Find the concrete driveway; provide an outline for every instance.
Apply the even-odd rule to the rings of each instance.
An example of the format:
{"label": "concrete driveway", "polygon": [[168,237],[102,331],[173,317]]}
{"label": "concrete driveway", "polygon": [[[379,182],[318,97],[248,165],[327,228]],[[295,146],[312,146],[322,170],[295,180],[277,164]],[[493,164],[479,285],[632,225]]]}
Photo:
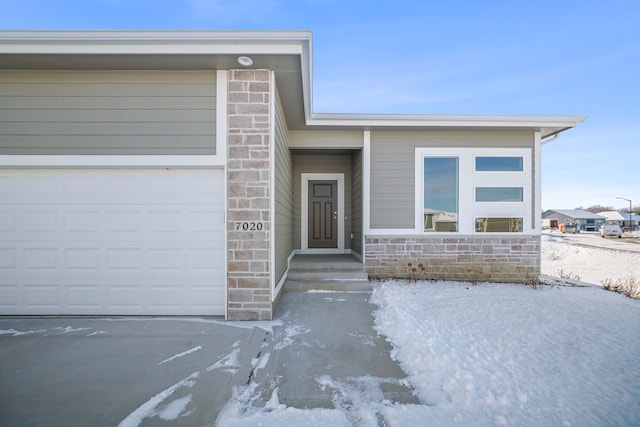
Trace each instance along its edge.
{"label": "concrete driveway", "polygon": [[288,406],[301,408],[340,407],[341,401],[327,384],[350,384],[356,388],[363,377],[380,390],[375,395],[392,402],[417,403],[412,389],[404,385],[405,374],[389,356],[391,349],[388,343],[372,329],[374,306],[368,302],[369,293],[287,293],[281,299],[275,321],[250,323],[197,318],[0,318],[0,425],[41,426],[111,425],[132,426],[172,425],[177,426],[214,425],[216,417],[234,391],[252,384],[256,396],[251,405],[264,406],[276,390],[280,401]]}
{"label": "concrete driveway", "polygon": [[[117,425],[131,415],[130,421],[141,421],[146,418],[175,418],[172,425],[206,425],[231,395],[231,388],[246,372],[241,372],[250,362],[268,333],[258,327],[236,327],[202,319],[166,319],[144,318],[137,319],[38,318],[34,319],[0,319],[0,425],[43,426]],[[230,348],[238,348],[237,360],[224,368],[236,370],[239,375],[233,375],[221,369],[207,369],[228,354]],[[189,411],[194,411],[185,417],[178,416]],[[127,422],[122,425],[139,425]]]}

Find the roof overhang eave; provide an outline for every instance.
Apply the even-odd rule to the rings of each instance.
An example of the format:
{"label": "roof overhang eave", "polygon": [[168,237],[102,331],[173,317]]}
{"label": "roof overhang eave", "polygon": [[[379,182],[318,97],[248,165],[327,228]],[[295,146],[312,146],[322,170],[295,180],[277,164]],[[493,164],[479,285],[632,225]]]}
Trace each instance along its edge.
{"label": "roof overhang eave", "polygon": [[254,67],[274,70],[288,125],[292,129],[339,129],[404,130],[473,129],[526,130],[539,132],[542,139],[555,135],[574,127],[586,118],[581,116],[417,115],[381,114],[313,114],[311,31],[301,30],[227,31],[0,31],[0,69],[20,68],[29,69],[91,69],[98,66],[107,69],[219,69],[242,68],[236,63],[237,55],[254,55]]}
{"label": "roof overhang eave", "polygon": [[586,119],[586,116],[534,115],[398,115],[370,114],[312,114],[306,121],[306,127],[313,128],[321,128],[326,127],[350,129],[391,130],[431,130],[466,129],[470,130],[481,129],[500,129],[527,130],[539,132],[542,139],[555,135],[572,128]]}

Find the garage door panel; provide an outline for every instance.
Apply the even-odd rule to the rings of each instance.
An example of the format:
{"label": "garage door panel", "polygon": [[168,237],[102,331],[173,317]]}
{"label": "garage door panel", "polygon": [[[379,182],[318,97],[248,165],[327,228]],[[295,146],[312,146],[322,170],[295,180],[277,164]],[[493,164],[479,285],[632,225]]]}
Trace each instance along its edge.
{"label": "garage door panel", "polygon": [[48,209],[36,208],[32,205],[23,206],[13,205],[13,209],[20,210],[20,214],[6,211],[0,212],[0,241],[93,241],[97,240],[112,241],[130,240],[186,242],[219,240],[221,229],[224,223],[224,216],[222,209],[214,210],[209,206],[201,208],[182,209],[174,208],[161,210],[138,205],[114,209],[110,205],[93,207],[56,205]]}
{"label": "garage door panel", "polygon": [[88,271],[93,272],[98,272],[101,268],[101,254],[99,249],[91,248],[65,248],[63,251],[63,269],[66,271],[78,271],[86,274]]}
{"label": "garage door panel", "polygon": [[160,280],[153,286],[143,286],[137,281],[115,281],[89,280],[94,284],[88,285],[88,279],[68,279],[63,281],[53,281],[42,278],[29,280],[19,284],[0,284],[1,309],[5,315],[19,314],[52,315],[129,315],[142,313],[148,315],[199,315],[224,312],[224,291],[220,290],[212,291],[211,282],[206,279],[184,278],[193,284],[189,286],[180,286],[166,279]]}
{"label": "garage door panel", "polygon": [[69,170],[0,170],[0,314],[84,314],[223,315],[225,310],[224,187],[223,170],[186,170],[73,169]]}
{"label": "garage door panel", "polygon": [[2,312],[14,310],[21,305],[21,287],[17,280],[5,279],[0,284],[0,309]]}
{"label": "garage door panel", "polygon": [[137,204],[144,200],[145,205],[171,204],[180,205],[224,205],[224,194],[222,186],[210,187],[211,170],[189,170],[187,174],[182,174],[185,170],[169,170],[161,169],[145,171],[146,176],[141,176],[139,170],[110,170],[106,169],[86,170],[79,169],[72,172],[75,177],[61,176],[61,172],[69,175],[70,171],[51,170],[50,172],[38,170],[37,177],[14,178],[7,177],[0,179],[0,190],[6,203],[45,205],[60,203],[65,204],[96,205],[113,204]]}
{"label": "garage door panel", "polygon": [[156,270],[165,272],[172,270],[184,275],[193,275],[202,270],[218,271],[224,269],[224,242],[194,244],[184,249],[176,249],[171,242],[164,242],[165,246],[156,245],[152,247],[146,246],[139,242],[119,242],[117,246],[104,246],[96,249],[95,242],[72,243],[62,242],[66,247],[59,247],[52,243],[40,244],[36,247],[30,246],[28,241],[24,247],[18,248],[12,246],[26,243],[6,241],[0,245],[10,247],[0,247],[0,271],[4,275],[16,275],[18,270],[28,269],[31,275],[48,274],[52,271],[62,272],[66,275],[90,273],[94,276],[110,275],[109,270],[130,270],[151,271]]}
{"label": "garage door panel", "polygon": [[23,267],[28,270],[52,272],[59,270],[59,258],[58,254],[59,250],[56,248],[25,248],[23,251]]}
{"label": "garage door panel", "polygon": [[[210,274],[187,276],[179,275],[175,276],[163,274],[153,279],[142,273],[138,279],[134,274],[121,277],[99,278],[91,276],[81,276],[69,275],[61,279],[53,279],[47,276],[26,278],[20,277],[6,277],[0,284],[0,309],[4,315],[29,314],[72,314],[83,315],[136,314],[209,315],[224,312],[224,282],[220,279],[213,283]],[[160,308],[172,307],[169,311]]]}
{"label": "garage door panel", "polygon": [[100,230],[100,224],[103,223],[103,218],[101,210],[97,208],[88,209],[86,208],[78,208],[70,206],[67,209],[63,217],[63,229],[66,236],[70,233],[83,233],[86,235],[98,233]]}
{"label": "garage door panel", "polygon": [[17,216],[15,212],[4,211],[0,211],[0,232],[3,236],[6,233],[17,232]]}
{"label": "garage door panel", "polygon": [[17,249],[13,248],[0,248],[0,275],[5,275],[9,271],[17,269],[17,262],[18,256]]}

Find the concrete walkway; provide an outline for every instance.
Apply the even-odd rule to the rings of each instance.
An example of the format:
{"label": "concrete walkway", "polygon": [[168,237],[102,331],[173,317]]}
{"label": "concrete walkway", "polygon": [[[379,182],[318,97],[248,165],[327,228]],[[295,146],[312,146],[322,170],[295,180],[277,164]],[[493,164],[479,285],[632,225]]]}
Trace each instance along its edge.
{"label": "concrete walkway", "polygon": [[290,407],[303,408],[328,408],[349,409],[343,406],[356,399],[367,399],[374,395],[380,400],[402,403],[418,403],[411,389],[403,385],[404,373],[390,357],[391,347],[384,337],[378,335],[372,328],[374,305],[368,303],[369,292],[291,292],[284,295],[279,305],[280,311],[277,317],[282,320],[284,326],[274,329],[274,334],[267,339],[261,353],[269,362],[265,368],[256,371],[252,380],[261,385],[263,401],[268,400],[276,389],[280,402]]}
{"label": "concrete walkway", "polygon": [[275,321],[258,323],[230,322],[208,319],[174,318],[34,318],[22,319],[0,318],[0,425],[43,426],[103,425],[142,426],[168,425],[177,426],[214,425],[218,413],[236,390],[246,389],[249,384],[256,395],[251,404],[262,408],[276,392],[281,403],[297,408],[332,407],[348,411],[350,403],[360,393],[363,398],[405,403],[417,402],[412,389],[403,385],[404,373],[389,357],[391,349],[388,343],[372,329],[374,306],[368,302],[369,293],[285,293],[281,299]]}

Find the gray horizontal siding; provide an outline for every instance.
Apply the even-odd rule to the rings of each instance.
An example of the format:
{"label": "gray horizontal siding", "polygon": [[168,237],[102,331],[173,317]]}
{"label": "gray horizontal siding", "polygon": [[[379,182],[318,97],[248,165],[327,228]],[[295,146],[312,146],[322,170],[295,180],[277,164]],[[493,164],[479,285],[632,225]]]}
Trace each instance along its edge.
{"label": "gray horizontal siding", "polygon": [[363,131],[347,131],[325,130],[312,130],[310,131],[290,131],[289,138],[289,147],[299,149],[311,148],[330,149],[363,148]]}
{"label": "gray horizontal siding", "polygon": [[288,267],[288,258],[294,249],[294,192],[293,163],[291,154],[288,148],[288,130],[280,98],[276,95],[275,112],[275,237],[275,275],[276,283],[281,279]]}
{"label": "gray horizontal siding", "polygon": [[[135,110],[168,110],[167,106],[171,107],[168,111],[179,111],[187,109],[202,109],[206,110],[215,109],[215,100],[210,97],[181,97],[159,96],[138,96],[128,95],[126,99],[126,105],[121,97],[108,96],[98,97],[57,97],[37,96],[31,97],[1,96],[2,101],[1,108],[5,111],[9,106],[13,109],[46,109],[50,110],[63,109],[93,109],[130,111]],[[0,78],[4,72],[0,71]]]}
{"label": "gray horizontal siding", "polygon": [[528,131],[512,131],[502,130],[498,131],[478,130],[453,130],[449,131],[425,131],[421,132],[415,131],[400,132],[390,131],[378,131],[372,132],[371,143],[377,142],[382,143],[381,149],[391,153],[399,151],[394,148],[405,147],[477,147],[510,148],[531,148],[533,144],[534,134]]}
{"label": "gray horizontal siding", "polygon": [[69,108],[52,110],[48,109],[17,109],[11,110],[3,110],[2,115],[3,120],[10,123],[36,122],[71,123],[75,122],[84,123],[89,122],[94,123],[107,122],[132,122],[137,123],[141,122],[160,123],[170,122],[199,123],[212,123],[215,119],[215,110],[183,109],[162,110],[140,109],[129,110],[115,109],[94,109],[90,110]]}
{"label": "gray horizontal siding", "polygon": [[10,83],[0,83],[0,96],[16,96],[23,97],[36,96],[59,97],[96,97],[105,96],[126,97],[131,95],[152,97],[158,94],[171,97],[190,96],[215,96],[215,88],[203,83],[196,84],[184,82],[162,83],[155,83],[151,84],[138,82],[134,83],[125,82],[119,83],[84,83],[80,84],[58,83]]}
{"label": "gray horizontal siding", "polygon": [[352,246],[352,250],[359,254],[363,254],[362,241],[363,233],[363,183],[362,179],[363,161],[363,154],[361,150],[353,152],[351,165],[352,173],[352,209],[351,222],[352,232],[354,237],[351,242]]}
{"label": "gray horizontal siding", "polygon": [[0,71],[0,154],[215,154],[216,80],[215,72],[167,71]]}
{"label": "gray horizontal siding", "polygon": [[495,148],[533,148],[534,134],[528,131],[451,131],[399,132],[384,131],[371,133],[370,157],[370,228],[375,229],[413,229],[415,224],[415,148],[420,147],[449,147],[472,148],[482,147]]}

